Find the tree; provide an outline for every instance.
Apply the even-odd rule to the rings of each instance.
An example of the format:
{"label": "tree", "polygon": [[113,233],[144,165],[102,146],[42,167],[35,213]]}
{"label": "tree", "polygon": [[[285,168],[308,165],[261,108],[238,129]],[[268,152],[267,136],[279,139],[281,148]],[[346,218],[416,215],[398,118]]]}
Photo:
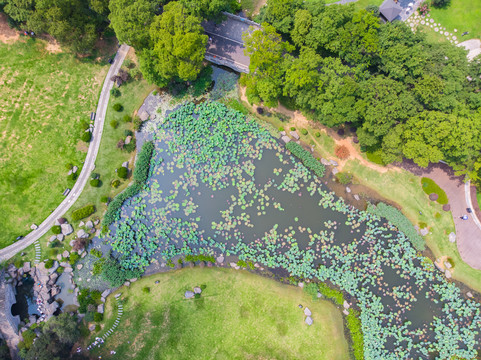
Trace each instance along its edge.
{"label": "tree", "polygon": [[235,0],[179,0],[191,14],[199,17],[212,19],[213,18],[218,18],[220,14],[224,11],[232,13],[237,13],[240,9],[240,3]]}
{"label": "tree", "polygon": [[4,8],[4,12],[10,17],[17,22],[26,22],[33,13],[35,8],[35,0],[7,0]]}
{"label": "tree", "polygon": [[245,50],[245,54],[250,56],[249,74],[245,77],[248,93],[253,97],[257,97],[264,101],[266,106],[272,107],[277,105],[277,99],[282,93],[284,71],[283,67],[284,55],[293,49],[292,45],[282,41],[281,36],[276,32],[274,27],[264,22],[261,30],[257,30],[250,34],[244,34]]}
{"label": "tree", "polygon": [[125,179],[127,178],[128,174],[128,169],[122,166],[123,167],[118,168],[117,170],[117,174],[120,178]]}
{"label": "tree", "polygon": [[260,21],[269,23],[278,31],[287,35],[291,30],[293,24],[296,11],[300,9],[303,3],[303,0],[268,0],[266,9],[260,15]]}
{"label": "tree", "polygon": [[438,108],[437,104],[441,98],[445,86],[443,81],[439,78],[435,76],[431,75],[426,75],[419,79],[414,86],[413,91],[417,99],[428,109],[434,109]]}
{"label": "tree", "polygon": [[173,1],[165,6],[162,15],[156,16],[150,28],[150,34],[154,45],[152,50],[147,54],[153,57],[145,65],[146,56],[141,56],[141,69],[145,78],[149,80],[161,79],[163,83],[173,80],[191,81],[196,79],[202,68],[208,36],[204,34],[200,18],[189,13],[182,3]]}
{"label": "tree", "polygon": [[154,18],[158,5],[158,1],[150,0],[110,0],[109,6],[110,12],[109,18],[112,26],[120,43],[125,43],[132,46],[139,51],[149,46],[150,39],[148,29]]}

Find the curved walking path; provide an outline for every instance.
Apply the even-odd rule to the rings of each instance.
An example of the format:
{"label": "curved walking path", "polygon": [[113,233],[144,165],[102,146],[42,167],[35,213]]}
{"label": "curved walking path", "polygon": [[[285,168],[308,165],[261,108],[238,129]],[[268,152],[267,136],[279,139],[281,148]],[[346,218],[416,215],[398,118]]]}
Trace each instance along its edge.
{"label": "curved walking path", "polygon": [[68,195],[56,209],[39,225],[37,229],[32,231],[21,240],[5,248],[0,250],[0,262],[7,260],[33,243],[47,232],[54,223],[56,219],[63,216],[77,200],[86,184],[95,165],[96,158],[98,153],[102,136],[105,117],[110,95],[110,91],[113,86],[113,81],[110,80],[113,75],[117,74],[122,64],[129,49],[128,45],[122,45],[117,52],[114,62],[111,66],[104,82],[98,103],[92,136],[87,155],[82,168],[80,175],[72,189]]}
{"label": "curved walking path", "polygon": [[[426,168],[421,168],[409,161],[404,161],[401,167],[409,171],[418,176],[424,176],[430,178],[436,182],[446,193],[451,207],[451,211],[455,225],[457,247],[461,257],[468,265],[475,269],[481,270],[481,224],[475,213],[477,206],[473,207],[471,197],[470,184],[464,182],[463,177],[455,176],[453,171],[447,164],[431,164]],[[467,214],[467,207],[473,209],[473,213]],[[468,220],[462,220],[461,217],[466,214],[468,215]]]}

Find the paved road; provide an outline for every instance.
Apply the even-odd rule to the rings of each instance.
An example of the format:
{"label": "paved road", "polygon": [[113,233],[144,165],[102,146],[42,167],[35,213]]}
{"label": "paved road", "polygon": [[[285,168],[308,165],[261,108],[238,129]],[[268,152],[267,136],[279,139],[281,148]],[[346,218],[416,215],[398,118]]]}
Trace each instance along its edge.
{"label": "paved road", "polygon": [[408,161],[404,161],[402,167],[414,173],[415,175],[428,177],[434,180],[447,194],[456,230],[456,241],[458,250],[462,259],[472,268],[481,270],[481,227],[478,225],[479,221],[477,217],[473,216],[475,214],[468,214],[468,220],[462,220],[461,217],[467,213],[466,209],[469,207],[475,209],[470,198],[468,198],[469,185],[467,190],[462,177],[455,176],[453,170],[444,164],[431,164],[426,168],[421,168]]}
{"label": "paved road", "polygon": [[98,153],[103,131],[104,121],[109,100],[110,91],[114,83],[110,80],[113,75],[117,74],[122,64],[129,49],[128,45],[122,45],[119,50],[112,65],[109,70],[103,85],[98,104],[91,141],[85,161],[79,177],[69,194],[55,210],[41,223],[37,229],[31,232],[21,240],[5,248],[0,250],[0,262],[7,260],[30,245],[48,231],[54,223],[56,219],[63,216],[77,200],[85,186],[95,165],[95,161]]}

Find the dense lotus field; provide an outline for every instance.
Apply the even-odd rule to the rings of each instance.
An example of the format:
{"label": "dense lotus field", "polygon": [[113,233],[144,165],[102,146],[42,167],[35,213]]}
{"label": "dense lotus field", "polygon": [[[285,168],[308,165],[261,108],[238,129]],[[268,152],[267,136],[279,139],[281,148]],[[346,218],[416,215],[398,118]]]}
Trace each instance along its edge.
{"label": "dense lotus field", "polygon": [[326,189],[322,182],[256,123],[218,103],[204,103],[199,105],[187,104],[172,112],[153,134],[156,147],[147,184],[140,194],[126,201],[111,229],[108,240],[125,268],[145,268],[155,259],[168,259],[180,254],[236,255],[245,260],[255,261],[272,268],[281,268],[298,277],[332,282],[357,299],[360,308],[364,335],[366,359],[449,358],[456,356],[467,359],[474,358],[479,347],[481,316],[479,304],[464,297],[455,285],[446,281],[429,260],[417,253],[405,235],[384,219],[351,207]]}

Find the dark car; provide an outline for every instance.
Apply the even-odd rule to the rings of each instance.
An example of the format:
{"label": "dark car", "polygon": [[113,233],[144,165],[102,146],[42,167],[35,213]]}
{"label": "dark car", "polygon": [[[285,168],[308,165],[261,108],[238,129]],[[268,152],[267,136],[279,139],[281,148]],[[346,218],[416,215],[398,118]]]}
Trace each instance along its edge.
{"label": "dark car", "polygon": [[470,208],[468,208],[466,209],[468,213],[472,213],[472,209]]}

